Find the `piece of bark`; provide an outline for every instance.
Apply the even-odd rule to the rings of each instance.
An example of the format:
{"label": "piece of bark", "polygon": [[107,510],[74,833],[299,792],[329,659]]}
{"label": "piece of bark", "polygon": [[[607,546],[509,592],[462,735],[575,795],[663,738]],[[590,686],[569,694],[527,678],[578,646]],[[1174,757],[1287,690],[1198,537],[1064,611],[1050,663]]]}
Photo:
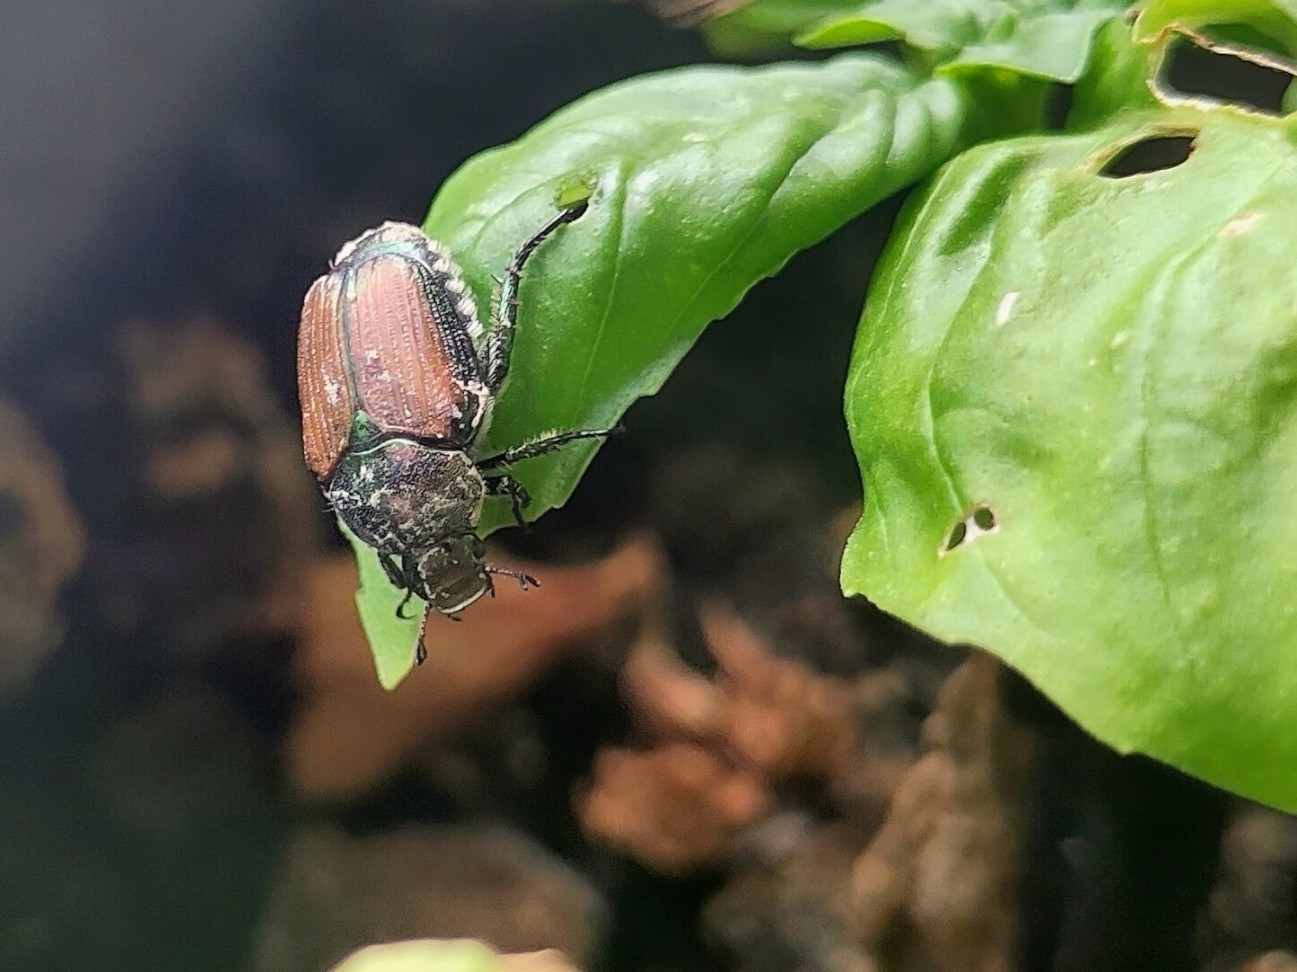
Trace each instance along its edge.
{"label": "piece of bark", "polygon": [[998,662],[986,655],[974,655],[950,676],[940,694],[939,705],[924,727],[929,749],[907,775],[893,800],[888,818],[854,866],[852,898],[858,940],[886,966],[911,962],[944,972],[1001,972],[1010,968],[1015,924],[1014,903],[1026,784],[1033,752],[1031,732],[1009,719],[998,692]]}
{"label": "piece of bark", "polygon": [[735,760],[763,777],[775,781],[798,778],[825,779],[840,770],[856,741],[851,716],[851,692],[844,680],[817,675],[796,660],[779,658],[734,612],[715,602],[703,605],[700,618],[707,644],[720,667],[722,686],[728,698],[722,730],[727,747]]}
{"label": "piece of bark", "polygon": [[650,735],[662,738],[675,736],[702,741],[717,749],[726,759],[765,780],[780,781],[792,778],[822,779],[833,774],[843,763],[853,744],[851,687],[843,680],[816,675],[796,660],[779,658],[732,610],[710,601],[702,610],[701,623],[706,641],[720,668],[715,679],[709,679],[684,665],[656,636],[642,638],[627,663],[622,680],[627,703]]}
{"label": "piece of bark", "polygon": [[730,855],[735,838],[767,812],[773,798],[761,781],[751,773],[731,766],[702,745],[674,741],[647,751],[606,748],[596,756],[593,786],[577,801],[577,812],[586,833],[595,841],[621,849],[660,873],[677,875],[724,862]]}
{"label": "piece of bark", "polygon": [[0,399],[0,697],[21,687],[60,641],[65,626],[57,608],[60,593],[81,565],[85,541],[81,522],[64,489],[62,472],[54,457],[27,420],[15,407]]}
{"label": "piece of bark", "polygon": [[909,699],[899,674],[879,671],[853,681],[816,674],[796,659],[782,658],[729,608],[713,601],[703,603],[700,620],[704,637],[719,667],[713,679],[685,666],[650,627],[632,651],[622,674],[623,696],[646,737],[643,749],[605,749],[595,763],[591,785],[578,801],[578,814],[591,838],[623,850],[655,870],[672,875],[719,865],[732,857],[750,830],[780,805],[782,790],[790,788],[835,794],[860,804],[847,815],[875,826],[915,756],[887,732],[877,732],[877,742],[860,732]]}
{"label": "piece of bark", "polygon": [[647,538],[632,538],[602,560],[580,565],[516,565],[541,578],[542,586],[525,592],[512,585],[499,585],[497,597],[478,602],[456,622],[433,616],[424,632],[428,659],[389,694],[377,684],[371,656],[355,610],[355,559],[345,554],[320,562],[311,573],[310,587],[300,606],[302,639],[296,672],[303,699],[287,741],[287,774],[298,794],[313,798],[343,798],[358,795],[384,781],[432,745],[442,742],[466,723],[532,684],[553,662],[580,642],[637,609],[659,583],[660,557]]}

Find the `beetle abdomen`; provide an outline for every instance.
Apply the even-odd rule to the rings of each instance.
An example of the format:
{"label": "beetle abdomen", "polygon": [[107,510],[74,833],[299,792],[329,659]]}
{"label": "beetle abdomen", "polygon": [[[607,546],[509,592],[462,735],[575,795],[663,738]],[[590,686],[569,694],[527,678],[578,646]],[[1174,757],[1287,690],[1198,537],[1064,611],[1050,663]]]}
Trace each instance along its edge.
{"label": "beetle abdomen", "polygon": [[390,222],[361,236],[340,251],[335,267],[313,285],[304,306],[299,351],[299,383],[302,395],[305,450],[309,467],[321,481],[327,481],[345,450],[355,411],[362,409],[380,432],[444,443],[455,449],[470,444],[480,424],[486,393],[473,340],[480,330],[475,308],[456,267],[415,227]]}

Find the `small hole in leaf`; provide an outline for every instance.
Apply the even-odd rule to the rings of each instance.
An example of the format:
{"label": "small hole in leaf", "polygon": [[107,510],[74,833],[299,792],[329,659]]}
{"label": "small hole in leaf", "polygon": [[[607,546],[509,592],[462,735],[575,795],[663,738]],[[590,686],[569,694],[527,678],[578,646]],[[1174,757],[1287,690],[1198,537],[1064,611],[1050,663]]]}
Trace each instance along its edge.
{"label": "small hole in leaf", "polygon": [[1206,99],[1217,102],[1232,103],[1257,112],[1273,115],[1284,114],[1284,95],[1294,80],[1294,68],[1275,55],[1264,50],[1202,36],[1178,34],[1170,44],[1157,79],[1158,92],[1171,98]]}
{"label": "small hole in leaf", "polygon": [[944,546],[946,552],[952,551],[961,545],[967,537],[968,529],[966,521],[960,521],[954,527],[948,537]]}
{"label": "small hole in leaf", "polygon": [[1154,135],[1139,140],[1126,146],[1102,167],[1099,174],[1108,178],[1119,179],[1173,168],[1188,160],[1194,145],[1194,137],[1189,135]]}
{"label": "small hole in leaf", "polygon": [[986,506],[978,506],[972,510],[952,527],[939,552],[941,557],[985,534],[995,531],[997,527],[997,519],[992,509]]}

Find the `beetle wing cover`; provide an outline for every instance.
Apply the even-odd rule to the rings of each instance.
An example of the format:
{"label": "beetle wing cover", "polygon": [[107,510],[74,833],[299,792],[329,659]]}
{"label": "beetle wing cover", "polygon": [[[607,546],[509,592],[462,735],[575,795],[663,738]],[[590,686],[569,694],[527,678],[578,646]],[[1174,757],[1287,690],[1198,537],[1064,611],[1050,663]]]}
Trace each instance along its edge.
{"label": "beetle wing cover", "polygon": [[304,303],[299,331],[298,356],[298,380],[302,419],[303,446],[307,465],[320,481],[326,481],[331,475],[346,446],[355,407],[344,351],[339,315],[342,289],[333,273],[318,278],[310,289]]}
{"label": "beetle wing cover", "polygon": [[483,395],[476,355],[469,331],[471,319],[464,314],[447,282],[458,279],[448,261],[438,258],[444,267],[391,251],[357,263],[346,303],[347,356],[359,404],[381,430],[458,443],[465,429],[473,429]]}
{"label": "beetle wing cover", "polygon": [[483,384],[474,339],[481,334],[475,307],[457,268],[416,226],[388,222],[342,247],[330,272],[317,280],[306,296],[299,335],[298,372],[303,421],[303,444],[308,466],[321,482],[328,482],[346,448],[356,413],[362,409],[380,431],[467,446],[481,421],[489,395]]}

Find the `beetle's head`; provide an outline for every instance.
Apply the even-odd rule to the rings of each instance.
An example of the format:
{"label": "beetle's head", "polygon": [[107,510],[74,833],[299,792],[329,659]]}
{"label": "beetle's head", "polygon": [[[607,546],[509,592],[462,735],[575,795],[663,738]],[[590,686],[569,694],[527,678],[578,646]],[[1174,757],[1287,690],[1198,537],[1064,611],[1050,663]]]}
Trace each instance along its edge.
{"label": "beetle's head", "polygon": [[447,540],[421,554],[417,561],[417,570],[431,608],[443,614],[454,614],[464,609],[488,592],[491,588],[484,561],[485,548],[481,539],[474,534],[469,533]]}

